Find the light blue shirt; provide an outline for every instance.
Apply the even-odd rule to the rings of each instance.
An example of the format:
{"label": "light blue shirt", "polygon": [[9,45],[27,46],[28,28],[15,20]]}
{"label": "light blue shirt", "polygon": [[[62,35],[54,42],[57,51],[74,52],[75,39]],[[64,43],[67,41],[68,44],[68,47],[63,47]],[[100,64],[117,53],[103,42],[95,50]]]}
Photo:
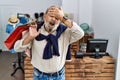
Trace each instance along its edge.
{"label": "light blue shirt", "polygon": [[[11,34],[18,26],[23,25],[21,23],[17,23],[15,26],[11,24],[7,24],[6,27],[6,33]],[[11,53],[15,53],[15,50],[13,49],[10,50]]]}
{"label": "light blue shirt", "polygon": [[23,24],[20,23],[18,23],[14,26],[10,24],[7,24],[6,27],[6,33],[10,34],[19,26]]}

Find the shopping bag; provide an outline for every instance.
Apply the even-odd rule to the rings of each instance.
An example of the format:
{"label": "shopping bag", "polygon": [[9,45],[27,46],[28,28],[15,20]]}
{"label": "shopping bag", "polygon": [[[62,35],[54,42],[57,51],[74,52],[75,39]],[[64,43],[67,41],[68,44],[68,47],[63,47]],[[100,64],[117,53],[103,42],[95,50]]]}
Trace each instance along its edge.
{"label": "shopping bag", "polygon": [[22,26],[18,26],[10,35],[4,42],[4,43],[9,50],[13,48],[14,47],[14,43],[18,40],[22,38],[22,32],[29,29],[30,26],[28,25],[20,25]]}

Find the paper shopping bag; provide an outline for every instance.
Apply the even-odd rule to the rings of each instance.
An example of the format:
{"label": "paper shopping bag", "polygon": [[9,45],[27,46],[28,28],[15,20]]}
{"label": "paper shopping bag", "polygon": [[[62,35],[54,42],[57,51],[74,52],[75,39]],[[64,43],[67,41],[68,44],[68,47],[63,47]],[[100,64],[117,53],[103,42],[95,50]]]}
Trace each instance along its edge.
{"label": "paper shopping bag", "polygon": [[30,26],[28,25],[20,25],[22,26],[18,26],[12,33],[13,34],[9,34],[11,35],[4,41],[4,43],[9,50],[13,48],[14,47],[14,43],[18,40],[22,38],[22,32],[29,29]]}

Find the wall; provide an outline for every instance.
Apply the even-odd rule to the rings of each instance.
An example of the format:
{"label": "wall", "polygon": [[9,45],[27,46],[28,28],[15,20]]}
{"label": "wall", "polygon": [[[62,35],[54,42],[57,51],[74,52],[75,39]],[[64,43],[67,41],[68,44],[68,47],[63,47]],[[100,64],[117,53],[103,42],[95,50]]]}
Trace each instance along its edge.
{"label": "wall", "polygon": [[62,5],[62,6],[64,13],[71,14],[73,15],[73,20],[78,23],[79,17],[79,9],[78,11],[79,7],[79,0],[68,0],[70,1],[66,0],[63,0]]}
{"label": "wall", "polygon": [[92,21],[92,25],[94,29],[95,33],[95,37],[98,38],[105,38],[109,39],[108,47],[107,51],[114,57],[117,58],[118,52],[118,39],[120,31],[120,22],[119,24],[120,18],[120,9],[119,11],[120,6],[119,3],[120,5],[120,0],[94,0],[93,3],[93,8]]}
{"label": "wall", "polygon": [[79,16],[79,24],[84,23],[88,23],[92,28],[92,8],[93,0],[79,0],[79,14],[78,12]]}
{"label": "wall", "polygon": [[116,73],[116,79],[114,80],[119,80],[120,78],[120,37],[119,35],[119,39],[118,52],[117,62]]}
{"label": "wall", "polygon": [[3,44],[5,40],[9,35],[6,33],[5,32],[7,22],[8,18],[12,15],[16,15],[18,13],[26,13],[30,14],[33,18],[35,17],[33,17],[35,12],[39,12],[38,13],[45,11],[49,6],[54,5],[61,6],[62,2],[61,0],[57,1],[59,0],[34,0],[36,1],[32,0],[27,0],[29,1],[25,0],[27,1],[23,0],[9,0],[11,1],[7,0],[1,0],[0,3],[0,23],[1,21],[0,26],[0,49],[5,50],[7,50],[6,46]]}
{"label": "wall", "polygon": [[91,27],[92,17],[92,0],[68,0],[70,1],[66,0],[63,0],[62,5],[63,9],[65,13],[72,13],[74,15],[74,19],[73,20],[79,24],[84,23],[88,23]]}

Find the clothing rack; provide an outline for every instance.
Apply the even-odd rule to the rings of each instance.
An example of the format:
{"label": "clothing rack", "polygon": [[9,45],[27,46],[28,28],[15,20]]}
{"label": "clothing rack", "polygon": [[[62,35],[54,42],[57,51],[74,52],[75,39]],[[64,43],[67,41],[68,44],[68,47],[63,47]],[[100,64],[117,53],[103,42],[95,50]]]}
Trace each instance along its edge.
{"label": "clothing rack", "polygon": [[2,51],[2,49],[0,49],[0,54]]}
{"label": "clothing rack", "polygon": [[18,61],[17,64],[18,62],[18,67],[16,67],[16,62],[13,62],[13,66],[14,70],[12,74],[10,75],[13,76],[14,76],[14,75],[17,71],[18,70],[20,69],[24,74],[24,70],[21,65],[21,64],[23,61],[22,62],[23,58],[22,53],[20,52],[17,53],[18,57]]}

